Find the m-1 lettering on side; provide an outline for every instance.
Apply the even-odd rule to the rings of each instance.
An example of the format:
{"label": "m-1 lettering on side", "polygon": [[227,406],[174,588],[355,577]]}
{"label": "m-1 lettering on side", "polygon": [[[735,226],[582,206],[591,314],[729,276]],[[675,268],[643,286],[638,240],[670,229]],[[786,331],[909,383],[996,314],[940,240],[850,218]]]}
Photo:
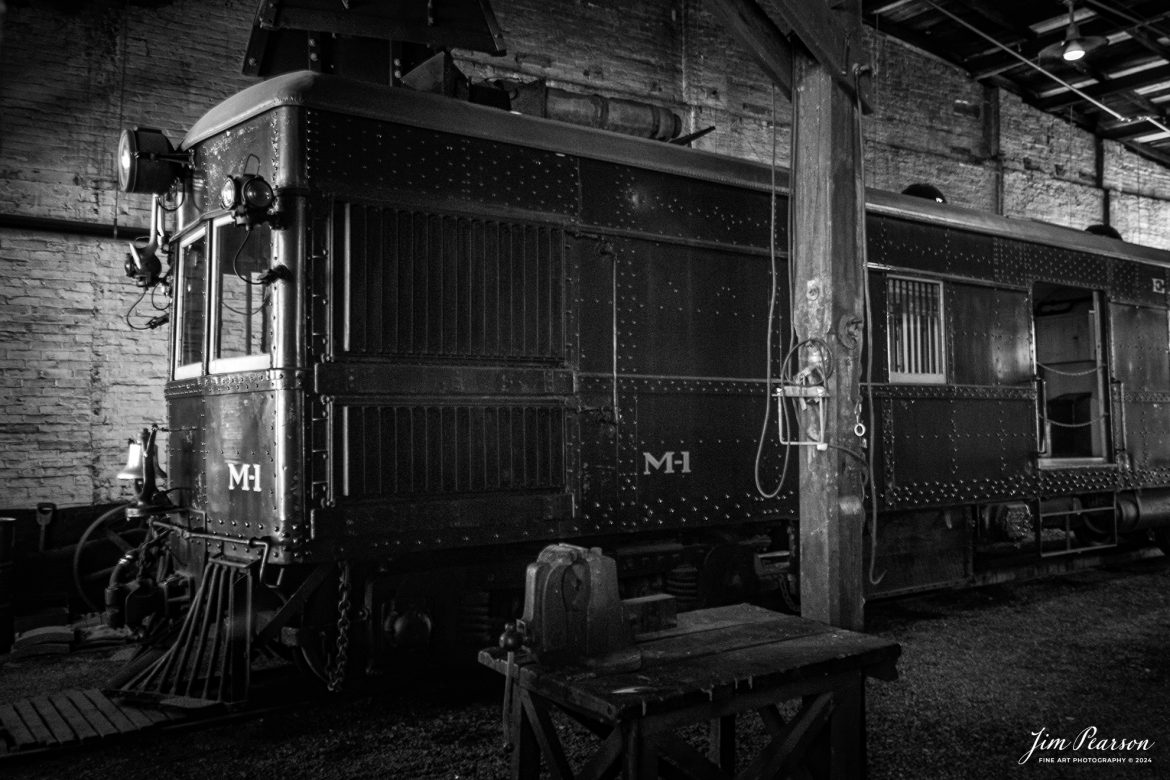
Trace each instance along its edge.
{"label": "m-1 lettering on side", "polygon": [[260,464],[239,464],[228,462],[229,472],[229,490],[249,490],[260,493]]}
{"label": "m-1 lettering on side", "polygon": [[668,451],[657,457],[651,452],[643,452],[644,462],[644,475],[650,475],[652,470],[656,472],[660,471],[665,474],[671,474],[678,473],[687,474],[691,473],[689,451],[681,451],[677,453],[673,451]]}

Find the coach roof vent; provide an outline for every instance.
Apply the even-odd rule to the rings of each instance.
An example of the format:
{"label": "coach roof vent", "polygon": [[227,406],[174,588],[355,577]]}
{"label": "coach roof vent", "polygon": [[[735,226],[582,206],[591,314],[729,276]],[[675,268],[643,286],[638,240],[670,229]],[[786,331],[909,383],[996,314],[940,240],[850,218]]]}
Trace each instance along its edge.
{"label": "coach roof vent", "polygon": [[935,201],[938,203],[947,203],[947,199],[941,191],[933,185],[926,183],[915,183],[905,188],[902,192],[903,194]]}
{"label": "coach roof vent", "polygon": [[1112,226],[1105,224],[1094,223],[1087,226],[1084,230],[1089,233],[1116,239],[1123,240],[1121,234]]}

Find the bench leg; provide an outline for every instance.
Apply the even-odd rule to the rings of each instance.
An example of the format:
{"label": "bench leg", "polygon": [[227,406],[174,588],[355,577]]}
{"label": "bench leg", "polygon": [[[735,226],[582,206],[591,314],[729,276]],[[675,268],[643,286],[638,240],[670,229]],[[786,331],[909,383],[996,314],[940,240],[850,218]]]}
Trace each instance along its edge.
{"label": "bench leg", "polygon": [[867,777],[866,745],[864,703],[864,679],[859,676],[855,684],[834,692],[834,710],[829,724],[830,756],[830,768],[829,777],[833,780],[850,780]]}
{"label": "bench leg", "polygon": [[535,731],[521,699],[521,691],[518,686],[513,689],[513,699],[511,703],[512,771],[512,780],[538,780],[540,773],[540,750]]}
{"label": "bench leg", "polygon": [[736,750],[736,739],[735,716],[731,715],[710,720],[708,759],[730,776],[735,776]]}
{"label": "bench leg", "polygon": [[644,733],[641,722],[636,720],[621,723],[623,747],[622,767],[624,780],[657,780],[659,776],[657,752],[652,740],[648,739]]}

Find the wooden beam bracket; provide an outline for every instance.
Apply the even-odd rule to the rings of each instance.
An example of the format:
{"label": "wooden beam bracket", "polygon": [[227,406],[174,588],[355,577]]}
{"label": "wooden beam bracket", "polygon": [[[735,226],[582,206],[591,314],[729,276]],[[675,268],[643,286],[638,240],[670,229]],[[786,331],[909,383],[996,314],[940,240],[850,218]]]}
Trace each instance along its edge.
{"label": "wooden beam bracket", "polygon": [[[811,2],[804,0],[781,0],[776,8],[781,20],[812,56],[849,95],[859,102],[864,113],[873,113],[866,95],[866,85],[872,73],[860,31],[860,19],[848,28],[839,23],[828,5],[821,1]],[[843,10],[847,13],[853,5],[847,2]],[[749,3],[755,0],[742,0]]]}
{"label": "wooden beam bracket", "polygon": [[823,2],[797,2],[782,0],[775,8],[780,20],[775,20],[754,0],[709,0],[710,6],[723,23],[748,50],[757,62],[777,85],[785,97],[790,100],[793,87],[793,50],[789,38],[794,37],[851,97],[859,101],[865,113],[872,113],[872,108],[867,97],[868,85],[872,72],[860,35],[850,35]]}

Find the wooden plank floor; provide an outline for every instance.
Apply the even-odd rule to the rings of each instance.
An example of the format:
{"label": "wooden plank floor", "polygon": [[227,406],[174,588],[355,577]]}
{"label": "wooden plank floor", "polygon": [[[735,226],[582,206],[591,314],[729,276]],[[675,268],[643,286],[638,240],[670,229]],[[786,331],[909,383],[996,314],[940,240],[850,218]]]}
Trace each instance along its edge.
{"label": "wooden plank floor", "polygon": [[97,689],[63,691],[7,704],[0,704],[0,754],[60,747],[149,729],[170,721],[184,719],[188,715],[160,707],[131,703],[109,698]]}

